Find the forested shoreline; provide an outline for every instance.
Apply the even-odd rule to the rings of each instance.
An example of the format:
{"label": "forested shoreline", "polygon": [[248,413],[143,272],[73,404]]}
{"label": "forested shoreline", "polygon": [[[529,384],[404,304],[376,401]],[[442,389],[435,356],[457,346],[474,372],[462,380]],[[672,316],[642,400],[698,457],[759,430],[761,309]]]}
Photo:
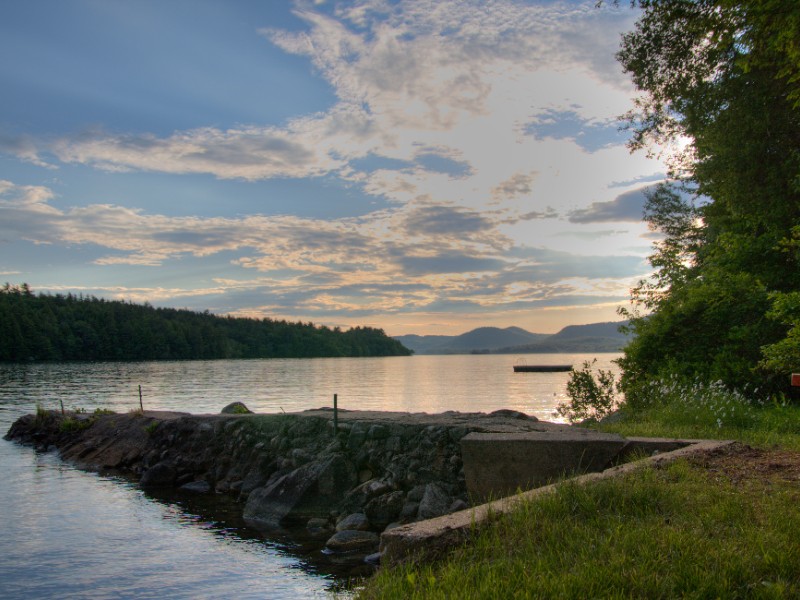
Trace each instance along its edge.
{"label": "forested shoreline", "polygon": [[354,357],[408,355],[412,352],[377,328],[356,327],[346,331],[308,323],[293,323],[282,320],[224,317],[182,309],[161,308],[87,296],[34,294],[26,284],[16,286],[6,283],[0,290],[0,361],[9,362],[30,361],[167,360],[268,358]]}

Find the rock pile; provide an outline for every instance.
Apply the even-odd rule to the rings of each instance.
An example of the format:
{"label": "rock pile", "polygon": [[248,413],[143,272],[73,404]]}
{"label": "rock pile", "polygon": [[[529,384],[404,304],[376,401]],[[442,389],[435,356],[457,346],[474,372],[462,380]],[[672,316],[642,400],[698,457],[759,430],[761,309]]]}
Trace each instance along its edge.
{"label": "rock pile", "polygon": [[[392,527],[466,508],[467,498],[459,442],[471,427],[421,423],[341,421],[334,432],[331,414],[254,415],[242,414],[192,415],[177,413],[140,413],[91,415],[64,415],[54,412],[25,416],[16,422],[7,437],[46,448],[57,447],[64,458],[94,469],[111,469],[139,476],[142,487],[179,487],[189,492],[230,494],[244,503],[244,519],[263,530],[301,524],[325,540],[331,552],[372,552],[378,547],[378,533]],[[64,425],[80,421],[81,427]]]}

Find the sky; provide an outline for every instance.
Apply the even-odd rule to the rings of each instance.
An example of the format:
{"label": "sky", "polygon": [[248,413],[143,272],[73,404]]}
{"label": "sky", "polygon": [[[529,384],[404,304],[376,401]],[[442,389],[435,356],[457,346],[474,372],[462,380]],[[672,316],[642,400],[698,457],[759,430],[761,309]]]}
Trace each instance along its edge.
{"label": "sky", "polygon": [[615,58],[622,32],[632,29],[637,14],[628,7],[574,1],[356,0],[352,1],[174,0],[6,0],[0,12],[0,280],[48,293],[72,293],[237,316],[278,318],[346,328],[359,325],[383,328],[389,334],[458,334],[480,326],[515,327],[550,334],[567,325],[619,320],[615,309],[626,304],[630,288],[650,271],[646,258],[654,238],[641,219],[646,190],[666,178],[666,166],[656,158],[628,151],[618,117],[632,108],[636,92]]}

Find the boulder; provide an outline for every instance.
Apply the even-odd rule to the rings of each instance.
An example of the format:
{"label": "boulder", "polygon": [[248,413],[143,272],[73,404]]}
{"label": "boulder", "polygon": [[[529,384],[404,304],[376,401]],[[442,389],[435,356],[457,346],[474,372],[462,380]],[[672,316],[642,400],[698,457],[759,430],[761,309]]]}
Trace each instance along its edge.
{"label": "boulder", "polygon": [[370,552],[378,548],[380,539],[378,535],[369,531],[343,530],[336,533],[326,542],[326,547],[330,550],[336,552],[353,552],[357,551],[366,552]]}
{"label": "boulder", "polygon": [[365,513],[371,522],[376,528],[381,529],[393,521],[396,520],[404,505],[405,495],[402,491],[395,491],[376,497],[369,501],[365,507]]}
{"label": "boulder", "polygon": [[345,517],[336,524],[336,531],[353,530],[365,531],[370,529],[370,522],[367,516],[363,513],[354,513]]}
{"label": "boulder", "polygon": [[150,487],[169,487],[173,486],[176,480],[176,472],[171,463],[161,461],[150,468],[143,472],[140,481],[140,485],[145,488]]}
{"label": "boulder", "polygon": [[524,420],[539,421],[536,417],[519,411],[508,409],[500,409],[490,413],[490,416]]}
{"label": "boulder", "polygon": [[193,493],[200,494],[206,494],[210,492],[210,486],[208,482],[200,480],[202,481],[195,481],[185,484],[180,487],[181,490]]}
{"label": "boulder", "polygon": [[402,523],[407,523],[416,520],[418,514],[419,508],[419,502],[408,502],[403,505],[400,512],[399,518]]}
{"label": "boulder", "polygon": [[224,407],[220,412],[220,414],[252,414],[252,411],[249,410],[244,403],[237,401],[229,404]]}
{"label": "boulder", "polygon": [[307,532],[313,539],[324,539],[329,536],[332,529],[330,522],[324,518],[312,518],[307,522],[306,527]]}
{"label": "boulder", "polygon": [[418,514],[418,518],[423,519],[428,519],[440,516],[447,513],[453,501],[446,492],[438,485],[434,483],[431,483],[426,485],[419,507]]}
{"label": "boulder", "polygon": [[327,517],[331,508],[339,503],[347,491],[357,481],[354,466],[341,455],[335,455],[321,461],[312,462],[281,476],[273,478],[268,484],[251,492],[246,503],[243,515],[245,520],[259,526],[271,528],[278,527],[284,519],[291,517],[298,518]]}
{"label": "boulder", "polygon": [[373,440],[380,440],[388,438],[390,436],[390,432],[389,428],[383,425],[377,424],[373,424],[368,430],[367,435],[368,439]]}

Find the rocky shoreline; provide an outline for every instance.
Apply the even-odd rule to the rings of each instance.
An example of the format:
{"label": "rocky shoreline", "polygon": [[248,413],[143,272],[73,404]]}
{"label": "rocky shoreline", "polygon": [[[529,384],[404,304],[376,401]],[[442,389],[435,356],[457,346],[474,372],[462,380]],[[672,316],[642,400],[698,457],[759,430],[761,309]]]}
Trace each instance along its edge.
{"label": "rocky shoreline", "polygon": [[196,494],[225,494],[242,503],[245,522],[264,532],[298,524],[325,542],[327,552],[366,555],[377,551],[380,533],[395,527],[452,513],[469,507],[459,440],[469,433],[517,432],[562,430],[568,427],[544,422],[518,412],[417,414],[351,411],[338,411],[338,429],[334,430],[333,410],[323,409],[287,414],[243,414],[246,408],[234,405],[225,408],[228,414],[208,415],[148,411],[123,414],[43,411],[17,419],[5,437],[44,451],[57,450],[62,458],[86,469],[118,473],[136,478],[143,488],[176,488]]}

